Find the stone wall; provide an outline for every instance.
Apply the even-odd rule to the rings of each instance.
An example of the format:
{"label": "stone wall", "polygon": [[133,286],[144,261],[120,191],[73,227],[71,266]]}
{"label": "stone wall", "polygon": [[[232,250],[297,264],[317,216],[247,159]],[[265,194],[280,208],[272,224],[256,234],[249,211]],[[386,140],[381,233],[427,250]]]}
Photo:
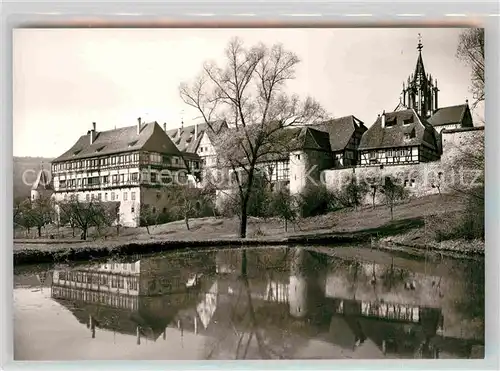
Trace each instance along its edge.
{"label": "stone wall", "polygon": [[472,128],[451,129],[445,130],[441,133],[443,152],[441,159],[442,162],[449,163],[453,161],[452,160],[472,152],[477,154],[478,151],[484,151],[484,127],[474,127]]}

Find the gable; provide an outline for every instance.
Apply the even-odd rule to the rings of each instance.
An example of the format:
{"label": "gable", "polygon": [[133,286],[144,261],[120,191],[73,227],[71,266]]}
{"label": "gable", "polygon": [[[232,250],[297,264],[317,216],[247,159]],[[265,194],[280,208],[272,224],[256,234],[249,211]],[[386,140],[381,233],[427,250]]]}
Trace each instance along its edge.
{"label": "gable", "polygon": [[170,154],[174,154],[179,155],[180,153],[178,149],[171,140],[165,132],[161,128],[157,123],[153,123],[153,129],[149,137],[143,145],[141,149],[146,151],[163,153]]}
{"label": "gable", "polygon": [[326,121],[312,126],[315,129],[329,133],[329,138],[331,151],[337,151],[344,150],[348,144],[357,127],[355,121],[355,117],[351,115]]}
{"label": "gable", "polygon": [[359,150],[364,150],[382,148],[392,148],[412,146],[425,145],[437,151],[437,145],[435,139],[435,130],[426,121],[422,121],[413,109],[407,109],[409,110],[386,113],[386,127],[382,128],[382,117],[378,117],[375,123],[364,133],[359,146]]}

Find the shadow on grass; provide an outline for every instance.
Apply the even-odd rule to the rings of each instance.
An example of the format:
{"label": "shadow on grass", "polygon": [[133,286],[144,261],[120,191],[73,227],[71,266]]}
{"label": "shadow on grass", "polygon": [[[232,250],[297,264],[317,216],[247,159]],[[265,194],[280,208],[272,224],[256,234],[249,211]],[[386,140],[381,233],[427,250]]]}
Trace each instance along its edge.
{"label": "shadow on grass", "polygon": [[[310,237],[318,237],[316,238],[331,236],[356,236],[368,238],[372,237],[381,238],[401,234],[413,229],[424,227],[425,222],[423,217],[417,217],[415,218],[410,218],[398,220],[395,220],[378,227],[346,232],[336,232],[336,231],[314,234]],[[292,237],[299,237],[300,233],[296,235]]]}

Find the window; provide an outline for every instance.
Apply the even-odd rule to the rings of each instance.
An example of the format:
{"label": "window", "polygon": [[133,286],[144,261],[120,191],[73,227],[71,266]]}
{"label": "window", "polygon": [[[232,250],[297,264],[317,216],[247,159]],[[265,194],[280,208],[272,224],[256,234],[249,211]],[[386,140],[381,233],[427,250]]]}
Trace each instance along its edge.
{"label": "window", "polygon": [[165,206],[163,209],[163,213],[164,215],[167,211],[167,209]]}
{"label": "window", "polygon": [[128,195],[127,191],[126,193],[125,191],[123,195],[123,200],[126,201],[127,201]]}
{"label": "window", "polygon": [[403,120],[403,125],[409,125],[413,123],[413,117],[411,117],[411,118]]}
{"label": "window", "polygon": [[200,152],[203,152],[203,147],[200,147]]}
{"label": "window", "polygon": [[135,192],[131,192],[131,200],[135,200],[136,198],[136,193]]}
{"label": "window", "polygon": [[151,172],[151,181],[152,183],[156,183],[157,181],[157,174],[153,172],[152,174]]}
{"label": "window", "polygon": [[100,193],[98,193],[98,200],[101,201],[102,199],[102,194]]}
{"label": "window", "polygon": [[105,193],[104,197],[105,201],[108,201],[108,193]]}
{"label": "window", "polygon": [[111,201],[114,201],[115,199],[115,192],[111,192]]}
{"label": "window", "polygon": [[114,175],[112,175],[112,182],[113,184],[117,184],[118,182],[118,175],[116,174]]}
{"label": "window", "polygon": [[131,208],[131,212],[134,213],[135,212],[135,208],[133,205]]}
{"label": "window", "polygon": [[296,159],[299,160],[301,159],[301,155],[299,154],[300,155],[296,155]]}
{"label": "window", "polygon": [[138,180],[138,173],[131,173],[131,179],[134,183],[135,182]]}
{"label": "window", "polygon": [[124,182],[124,174],[120,174],[120,183],[123,184]]}
{"label": "window", "polygon": [[102,178],[102,182],[103,184],[107,184],[109,181],[109,176],[103,176]]}
{"label": "window", "polygon": [[377,152],[375,151],[373,151],[369,153],[370,160],[371,159],[376,159],[377,157]]}
{"label": "window", "polygon": [[386,120],[386,127],[390,127],[395,126],[397,121],[396,122],[396,118],[393,118],[389,120]]}

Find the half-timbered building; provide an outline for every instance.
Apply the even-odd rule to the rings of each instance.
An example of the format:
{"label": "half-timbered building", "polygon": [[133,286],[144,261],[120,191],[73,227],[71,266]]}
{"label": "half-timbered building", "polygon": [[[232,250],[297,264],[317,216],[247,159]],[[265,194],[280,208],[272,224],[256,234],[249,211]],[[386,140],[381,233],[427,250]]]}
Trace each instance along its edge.
{"label": "half-timbered building", "polygon": [[383,113],[363,136],[359,148],[361,156],[360,165],[365,166],[396,165],[435,161],[439,159],[439,150],[436,133],[432,126],[418,116],[415,110],[409,109],[407,110],[388,113]]}

